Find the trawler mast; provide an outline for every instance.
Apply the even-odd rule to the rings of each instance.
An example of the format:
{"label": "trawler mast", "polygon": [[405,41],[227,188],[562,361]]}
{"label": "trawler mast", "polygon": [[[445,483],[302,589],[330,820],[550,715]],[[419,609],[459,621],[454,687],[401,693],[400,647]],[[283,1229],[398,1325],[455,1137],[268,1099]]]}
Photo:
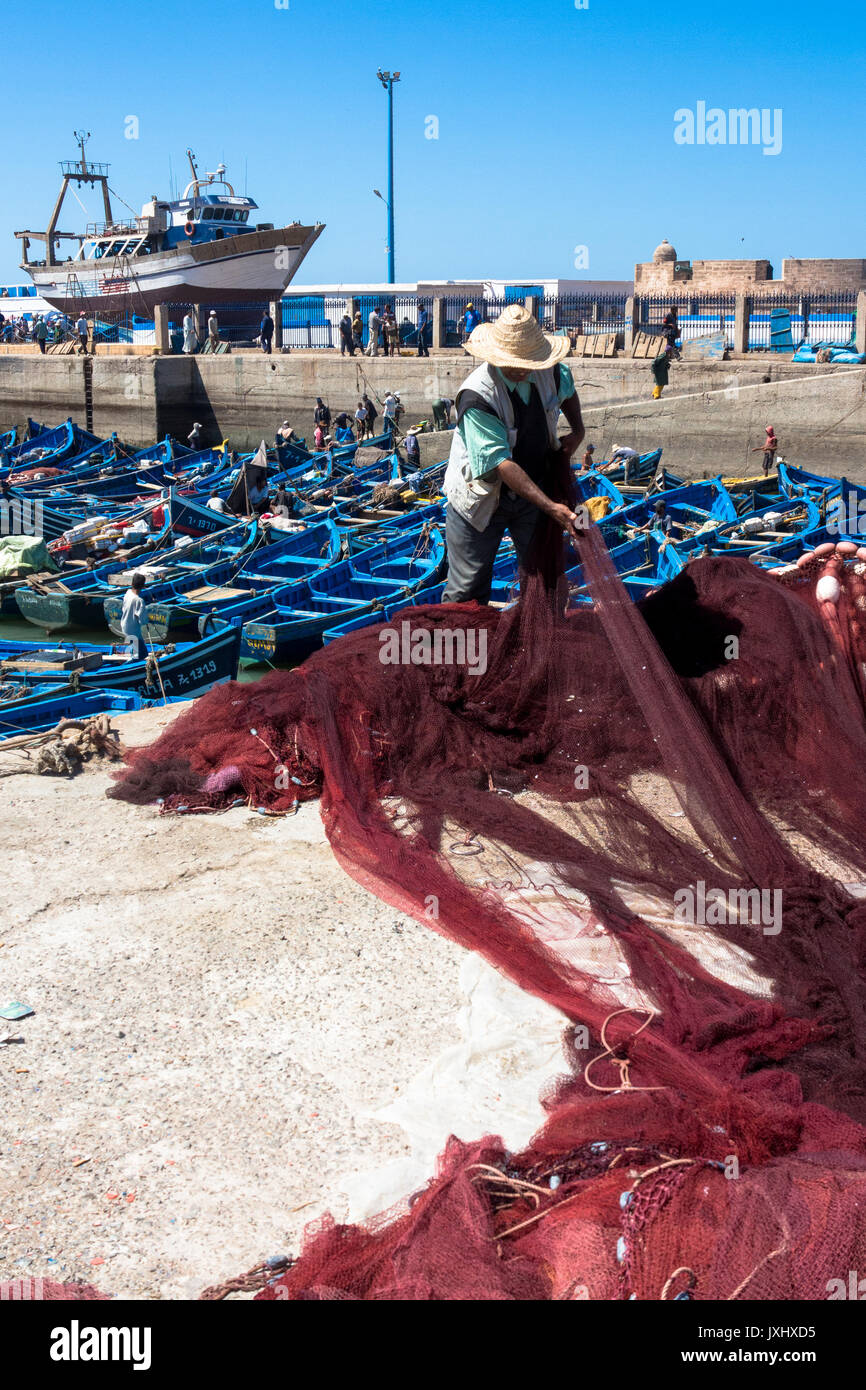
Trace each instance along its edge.
{"label": "trawler mast", "polygon": [[45,264],[52,267],[58,264],[55,252],[55,243],[64,239],[82,241],[82,237],[74,233],[60,232],[56,230],[67,192],[71,184],[101,185],[106,224],[110,225],[113,219],[108,182],[109,164],[88,164],[85,145],[90,138],[90,132],[74,131],[74,137],[79,147],[80,157],[79,161],[61,161],[60,165],[63,176],[62,186],[47,226],[45,232],[24,231],[15,233],[16,238],[22,241],[23,264],[28,265],[27,253],[31,240],[43,241],[45,245]]}

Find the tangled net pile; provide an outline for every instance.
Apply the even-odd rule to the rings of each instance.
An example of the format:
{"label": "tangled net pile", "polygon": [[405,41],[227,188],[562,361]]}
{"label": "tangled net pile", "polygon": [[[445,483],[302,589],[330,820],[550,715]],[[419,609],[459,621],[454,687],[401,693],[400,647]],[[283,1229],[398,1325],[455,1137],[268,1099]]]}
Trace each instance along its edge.
{"label": "tangled net pile", "polygon": [[[629,599],[594,528],[582,539],[581,558],[594,604],[565,614],[556,535],[542,530],[519,605],[503,612],[468,605],[407,609],[412,630],[483,629],[488,641],[486,672],[472,675],[465,665],[383,665],[378,627],[348,635],[292,672],[211,692],[131,761],[113,795],[167,809],[218,809],[242,798],[275,811],[317,796],[334,853],[357,882],[486,959],[566,1016],[569,1073],[543,1098],[548,1120],[522,1153],[506,1153],[500,1139],[448,1140],[436,1176],[401,1207],[364,1226],[315,1223],[295,1264],[258,1296],[297,1299],[824,1299],[831,1280],[866,1267],[866,997],[863,986],[866,907],[844,885],[865,877],[861,771],[866,765],[866,573],[853,547],[830,548],[779,579],[739,559],[696,559],[680,577],[636,606]],[[677,895],[702,883],[716,890],[781,894],[780,930],[742,911],[706,925],[675,920]]]}

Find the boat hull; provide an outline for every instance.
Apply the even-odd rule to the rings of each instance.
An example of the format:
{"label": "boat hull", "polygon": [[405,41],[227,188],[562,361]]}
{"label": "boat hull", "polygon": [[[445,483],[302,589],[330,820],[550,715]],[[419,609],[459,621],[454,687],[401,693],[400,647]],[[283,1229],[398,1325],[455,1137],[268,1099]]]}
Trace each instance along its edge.
{"label": "boat hull", "polygon": [[36,627],[47,633],[61,631],[71,627],[93,627],[102,625],[102,600],[87,594],[51,592],[41,593],[24,586],[15,591],[15,601],[19,614]]}
{"label": "boat hull", "polygon": [[[121,691],[132,691],[148,702],[197,697],[216,685],[223,684],[237,677],[240,651],[240,629],[221,623],[210,635],[179,649],[159,654],[158,673],[148,668],[147,661],[105,660],[99,653],[107,653],[110,649],[83,645],[77,649],[83,656],[76,674],[76,682],[81,690],[107,689]],[[0,643],[0,655],[13,675],[25,670],[28,658],[37,659],[39,643]],[[69,683],[69,670],[59,663],[56,671],[38,669],[38,680]]]}
{"label": "boat hull", "polygon": [[79,313],[83,300],[88,310],[148,312],[161,303],[223,304],[278,300],[324,227],[296,225],[270,231],[241,234],[220,241],[192,244],[139,258],[134,261],[106,259],[100,262],[68,261],[56,266],[24,265],[44,300],[65,313]]}

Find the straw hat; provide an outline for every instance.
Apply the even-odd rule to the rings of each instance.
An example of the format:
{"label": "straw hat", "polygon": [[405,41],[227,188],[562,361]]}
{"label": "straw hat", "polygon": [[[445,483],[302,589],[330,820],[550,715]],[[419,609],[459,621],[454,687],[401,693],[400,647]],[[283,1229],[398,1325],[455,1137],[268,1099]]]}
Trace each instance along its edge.
{"label": "straw hat", "polygon": [[465,345],[469,353],[495,366],[533,371],[551,367],[569,354],[571,345],[567,337],[554,337],[544,333],[535,317],[522,305],[513,304],[506,307],[494,322],[480,324],[471,334]]}

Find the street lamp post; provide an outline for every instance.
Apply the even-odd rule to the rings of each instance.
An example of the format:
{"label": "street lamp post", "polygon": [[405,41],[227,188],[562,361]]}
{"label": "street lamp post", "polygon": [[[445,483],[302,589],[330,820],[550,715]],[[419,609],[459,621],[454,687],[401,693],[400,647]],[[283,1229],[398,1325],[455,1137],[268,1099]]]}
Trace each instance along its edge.
{"label": "street lamp post", "polygon": [[386,200],[377,189],[373,191],[385,202],[388,213],[388,284],[395,284],[395,254],[394,205],[394,128],[393,85],[400,80],[400,71],[392,73],[379,69],[376,74],[388,96],[388,196]]}

